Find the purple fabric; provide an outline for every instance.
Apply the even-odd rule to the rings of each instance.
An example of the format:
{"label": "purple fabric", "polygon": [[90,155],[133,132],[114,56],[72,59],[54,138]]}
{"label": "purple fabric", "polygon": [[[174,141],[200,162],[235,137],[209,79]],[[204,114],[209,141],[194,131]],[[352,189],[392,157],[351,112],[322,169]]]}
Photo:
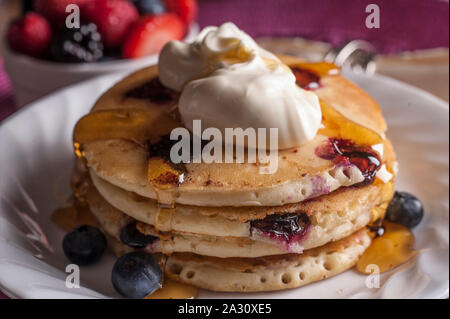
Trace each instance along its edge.
{"label": "purple fabric", "polygon": [[[340,45],[352,39],[364,39],[370,41],[380,53],[393,53],[407,50],[422,49],[438,47],[448,47],[449,41],[449,5],[447,1],[437,0],[336,0],[198,0],[200,8],[198,20],[201,26],[217,25],[227,21],[232,21],[253,36],[301,36],[309,39],[326,41],[336,45]],[[5,118],[16,110],[10,84],[3,69],[2,62],[0,58],[0,121]],[[365,9],[369,3],[377,3],[380,8],[380,29],[366,29],[365,24],[366,14]]]}
{"label": "purple fabric", "polygon": [[[408,50],[422,49],[438,47],[448,47],[449,41],[449,3],[442,0],[338,0],[199,0],[200,7],[198,19],[201,27],[209,25],[217,25],[227,21],[232,21],[252,36],[300,36],[315,40],[322,40],[336,45],[340,45],[352,39],[364,39],[372,43],[380,53],[393,53]],[[376,3],[380,8],[380,29],[368,29],[365,25],[365,21],[368,14],[365,11],[366,5]]]}
{"label": "purple fabric", "polygon": [[12,89],[8,78],[3,68],[3,62],[0,57],[0,122],[9,115],[13,113],[16,109],[16,105],[14,101]]}

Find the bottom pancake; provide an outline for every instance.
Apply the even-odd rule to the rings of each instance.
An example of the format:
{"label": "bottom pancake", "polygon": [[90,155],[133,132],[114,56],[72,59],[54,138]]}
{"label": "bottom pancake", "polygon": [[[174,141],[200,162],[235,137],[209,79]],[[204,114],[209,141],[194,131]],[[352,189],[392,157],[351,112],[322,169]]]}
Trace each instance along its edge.
{"label": "bottom pancake", "polygon": [[[296,288],[331,277],[352,268],[371,243],[371,237],[369,231],[365,228],[345,238],[314,249],[307,250],[302,254],[291,254],[261,257],[257,258],[221,258],[202,256],[190,253],[177,253],[167,256],[165,267],[165,275],[174,280],[209,290],[225,292],[256,292],[280,290]],[[119,256],[133,250],[115,239],[109,238],[109,244],[114,253]]]}

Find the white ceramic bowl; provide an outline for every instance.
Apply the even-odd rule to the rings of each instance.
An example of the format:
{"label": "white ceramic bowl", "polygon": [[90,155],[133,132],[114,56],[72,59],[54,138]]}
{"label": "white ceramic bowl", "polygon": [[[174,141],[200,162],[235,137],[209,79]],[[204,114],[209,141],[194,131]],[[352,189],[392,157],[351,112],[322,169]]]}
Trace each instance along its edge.
{"label": "white ceramic bowl", "polygon": [[[13,52],[8,47],[8,45],[4,45],[4,66],[6,71],[9,76],[15,94],[17,105],[22,106],[36,99],[68,85],[82,81],[96,76],[113,73],[122,72],[130,72],[156,63],[159,55],[153,55],[138,59],[132,60],[126,60],[124,59],[106,62],[74,64],[66,63],[58,63],[49,61],[41,60]],[[184,41],[188,42],[193,41],[199,30],[199,26],[195,23],[190,26],[189,31]]]}

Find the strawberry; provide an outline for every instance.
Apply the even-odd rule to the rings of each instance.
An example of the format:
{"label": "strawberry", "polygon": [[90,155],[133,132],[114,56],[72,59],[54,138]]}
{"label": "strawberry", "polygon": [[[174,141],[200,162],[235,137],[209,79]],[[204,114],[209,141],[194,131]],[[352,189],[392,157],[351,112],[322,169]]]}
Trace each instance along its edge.
{"label": "strawberry", "polygon": [[42,57],[47,52],[51,39],[51,27],[44,17],[34,12],[30,12],[17,22],[11,25],[7,34],[7,40],[9,45],[14,51],[36,57]]}
{"label": "strawberry", "polygon": [[34,6],[35,10],[43,16],[55,27],[60,29],[65,27],[65,21],[67,17],[70,13],[66,13],[66,7],[70,4],[74,4],[79,6],[81,12],[84,5],[88,3],[97,1],[99,0],[34,0]]}
{"label": "strawberry", "polygon": [[167,13],[167,14],[148,16],[142,17],[132,28],[122,48],[122,53],[125,58],[137,58],[152,54],[158,53],[166,43],[172,40],[181,40],[185,33],[185,25],[178,16],[172,13]]}
{"label": "strawberry", "polygon": [[110,49],[118,47],[122,44],[132,24],[139,19],[139,14],[136,8],[131,2],[123,0],[97,0],[91,2],[84,7],[84,20],[95,23],[102,37],[105,47]]}
{"label": "strawberry", "polygon": [[197,15],[198,9],[198,8],[196,0],[165,0],[169,12],[172,12],[178,15],[183,22],[188,25],[193,21],[194,21]]}

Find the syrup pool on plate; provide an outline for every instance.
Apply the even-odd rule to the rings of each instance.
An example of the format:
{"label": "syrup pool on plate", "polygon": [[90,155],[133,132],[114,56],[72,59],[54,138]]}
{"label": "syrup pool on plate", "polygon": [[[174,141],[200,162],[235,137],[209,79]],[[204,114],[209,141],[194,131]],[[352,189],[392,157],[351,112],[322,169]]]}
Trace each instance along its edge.
{"label": "syrup pool on plate", "polygon": [[197,298],[198,296],[199,289],[196,287],[178,282],[170,279],[164,279],[162,288],[159,289],[144,299],[186,299]]}
{"label": "syrup pool on plate", "polygon": [[373,270],[372,265],[376,265],[381,273],[391,270],[407,262],[417,256],[417,252],[414,248],[414,236],[411,231],[407,227],[384,220],[382,226],[384,229],[384,233],[380,236],[374,238],[371,244],[358,261],[356,265],[356,269],[363,274],[371,274]]}
{"label": "syrup pool on plate", "polygon": [[90,211],[88,205],[77,200],[73,200],[72,202],[63,207],[56,209],[53,213],[51,217],[52,221],[64,230],[69,231],[74,228],[81,225],[99,226],[97,221]]}

